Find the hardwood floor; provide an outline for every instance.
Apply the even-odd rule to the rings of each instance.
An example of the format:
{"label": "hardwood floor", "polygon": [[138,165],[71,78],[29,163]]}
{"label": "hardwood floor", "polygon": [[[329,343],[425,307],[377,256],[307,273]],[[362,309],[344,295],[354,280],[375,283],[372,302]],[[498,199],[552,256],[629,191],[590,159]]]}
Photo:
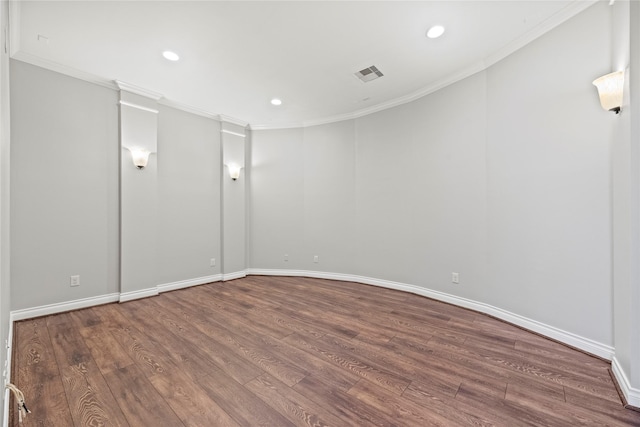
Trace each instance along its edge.
{"label": "hardwood floor", "polygon": [[[166,293],[147,299],[103,306],[18,322],[14,325],[14,383],[24,391],[31,412],[23,426],[198,426],[471,426],[562,426],[585,425],[640,426],[640,413],[624,409],[611,378],[608,363],[481,314],[411,294],[352,283],[316,279],[251,276],[247,278]],[[19,426],[16,415],[10,425]]]}

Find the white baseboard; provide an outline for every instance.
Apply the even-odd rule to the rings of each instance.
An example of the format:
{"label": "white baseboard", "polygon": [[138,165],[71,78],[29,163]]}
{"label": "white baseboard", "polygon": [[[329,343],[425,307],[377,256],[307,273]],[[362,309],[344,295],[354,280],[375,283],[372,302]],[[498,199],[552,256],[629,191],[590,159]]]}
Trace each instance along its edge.
{"label": "white baseboard", "polygon": [[213,282],[217,282],[223,280],[223,275],[221,274],[215,275],[202,277],[180,281],[164,284],[163,284],[157,286],[159,293],[161,293],[179,289],[188,288],[186,287],[196,286]]}
{"label": "white baseboard", "polygon": [[614,353],[613,347],[540,322],[487,304],[445,293],[408,284],[366,277],[347,274],[300,270],[254,269],[247,269],[247,275],[267,275],[298,276],[336,280],[355,282],[408,292],[427,297],[484,313],[561,342],[607,360],[612,360]]}
{"label": "white baseboard", "polygon": [[[11,325],[16,321],[28,319],[43,316],[100,305],[115,302],[124,302],[156,295],[162,292],[219,281],[223,278],[221,274],[185,280],[156,286],[149,288],[136,291],[120,293],[116,293],[64,302],[17,310],[10,312],[10,319]],[[246,272],[242,272],[242,277],[246,276]]]}
{"label": "white baseboard", "polygon": [[627,404],[635,407],[640,409],[640,389],[632,387],[629,380],[616,357],[613,357],[611,367],[612,365],[612,371],[625,398]]}
{"label": "white baseboard", "polygon": [[235,272],[222,275],[222,279],[223,281],[227,281],[246,277],[247,275],[247,270],[243,270],[241,271]]}
{"label": "white baseboard", "polygon": [[138,299],[159,295],[159,291],[157,286],[153,287],[135,291],[125,292],[121,292],[119,295],[119,302],[121,303]]}
{"label": "white baseboard", "polygon": [[10,322],[11,322],[53,314],[80,309],[89,307],[118,301],[120,296],[119,292],[105,295],[52,304],[25,309],[11,311],[10,316]]}
{"label": "white baseboard", "polygon": [[[3,370],[3,376],[5,379],[5,385],[11,381],[12,363],[13,332],[13,321],[10,319],[9,324],[7,341],[6,350],[7,351],[6,358],[6,369]],[[3,406],[3,427],[9,427],[9,414],[10,390],[6,388],[4,389]]]}

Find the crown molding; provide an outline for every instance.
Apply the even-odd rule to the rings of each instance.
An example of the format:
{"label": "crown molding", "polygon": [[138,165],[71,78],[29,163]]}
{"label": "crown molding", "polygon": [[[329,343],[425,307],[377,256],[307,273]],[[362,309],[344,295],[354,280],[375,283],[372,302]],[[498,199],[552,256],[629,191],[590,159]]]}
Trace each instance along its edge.
{"label": "crown molding", "polygon": [[240,126],[244,128],[248,127],[249,126],[249,122],[233,117],[222,114],[219,114],[219,121],[224,122]]}
{"label": "crown molding", "polygon": [[165,98],[158,100],[159,104],[179,110],[196,115],[215,120],[220,121],[220,118],[219,114],[212,113],[195,107],[172,100]]}
{"label": "crown molding", "polygon": [[[291,122],[293,123],[277,124],[279,125],[269,124],[252,124],[249,126],[251,130],[272,130],[287,129],[302,128],[308,126],[307,122]],[[341,119],[342,120],[346,120],[349,118]],[[332,123],[330,121],[326,123]],[[336,121],[341,121],[339,120],[333,120]]]}
{"label": "crown molding", "polygon": [[486,69],[503,59],[545,34],[551,30],[575,16],[598,2],[600,0],[574,0],[574,1],[533,28],[529,31],[484,59]]}
{"label": "crown molding", "polygon": [[12,58],[102,86],[117,90],[123,90],[154,99],[160,103],[186,112],[256,130],[288,129],[315,126],[354,119],[399,106],[416,100],[479,72],[485,70],[586,9],[598,2],[598,0],[574,0],[574,1],[523,35],[487,57],[483,60],[469,66],[455,74],[444,78],[409,94],[363,109],[343,114],[299,122],[275,124],[264,123],[252,124],[240,119],[222,114],[211,113],[176,101],[168,100],[160,94],[124,82],[108,80],[73,68],[20,51],[20,1],[10,1],[10,49]]}
{"label": "crown molding", "polygon": [[118,86],[111,80],[105,79],[96,75],[75,69],[28,53],[20,51],[12,55],[12,59],[17,60],[68,76],[114,90],[118,90]]}
{"label": "crown molding", "polygon": [[138,109],[140,110],[157,114],[159,113],[159,110],[150,108],[136,104],[121,100],[120,102],[119,100],[120,105],[122,105]]}
{"label": "crown molding", "polygon": [[114,80],[114,82],[119,89],[128,92],[158,101],[164,96],[157,92],[151,91],[141,87],[128,83],[117,80]]}
{"label": "crown molding", "polygon": [[474,64],[454,75],[446,77],[432,84],[410,94],[381,103],[374,106],[348,113],[317,119],[305,121],[301,123],[292,123],[281,125],[275,124],[261,124],[251,125],[251,130],[266,130],[287,129],[316,126],[348,120],[352,120],[409,103],[473,75],[487,68],[484,61]]}
{"label": "crown molding", "polygon": [[21,2],[17,1],[8,1],[8,8],[9,42],[9,51],[11,58],[19,51],[20,47],[20,31],[19,33],[20,26]]}
{"label": "crown molding", "polygon": [[244,138],[246,137],[246,134],[241,133],[232,131],[230,130],[225,129],[221,129],[221,133],[223,133],[232,135]]}
{"label": "crown molding", "polygon": [[305,121],[301,123],[277,124],[256,124],[251,126],[251,130],[266,130],[294,128],[315,126],[363,117],[378,112],[411,102],[480,72],[485,70],[543,35],[598,2],[598,0],[574,0],[574,1],[523,35],[484,59],[467,67],[455,74],[444,78],[409,94],[363,109],[348,113]]}

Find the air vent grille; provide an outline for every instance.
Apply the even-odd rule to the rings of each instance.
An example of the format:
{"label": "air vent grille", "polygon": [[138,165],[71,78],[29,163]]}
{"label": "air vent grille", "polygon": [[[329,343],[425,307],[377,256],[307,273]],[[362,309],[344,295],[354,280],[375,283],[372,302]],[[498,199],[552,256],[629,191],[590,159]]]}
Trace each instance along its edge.
{"label": "air vent grille", "polygon": [[354,74],[355,76],[365,83],[376,79],[385,75],[375,66],[371,66],[355,73]]}

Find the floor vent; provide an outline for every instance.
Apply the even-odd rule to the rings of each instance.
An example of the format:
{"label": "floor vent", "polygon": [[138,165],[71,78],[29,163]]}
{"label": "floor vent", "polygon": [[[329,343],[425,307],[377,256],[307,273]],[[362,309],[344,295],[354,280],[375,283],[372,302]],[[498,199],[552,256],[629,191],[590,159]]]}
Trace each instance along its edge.
{"label": "floor vent", "polygon": [[371,66],[355,73],[354,74],[355,76],[365,83],[376,79],[383,76],[383,73],[375,66]]}

